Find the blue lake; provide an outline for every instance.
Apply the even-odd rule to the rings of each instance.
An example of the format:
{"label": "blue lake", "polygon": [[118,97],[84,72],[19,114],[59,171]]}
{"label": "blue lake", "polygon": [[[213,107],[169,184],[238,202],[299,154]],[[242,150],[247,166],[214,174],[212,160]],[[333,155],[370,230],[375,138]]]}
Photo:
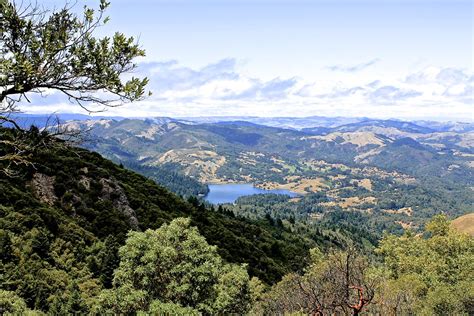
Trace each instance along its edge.
{"label": "blue lake", "polygon": [[288,195],[292,197],[298,196],[298,194],[294,192],[287,190],[282,189],[266,190],[254,187],[253,184],[209,184],[209,193],[206,195],[205,200],[213,204],[234,203],[239,197],[257,194],[267,194],[271,193],[276,194],[281,194]]}

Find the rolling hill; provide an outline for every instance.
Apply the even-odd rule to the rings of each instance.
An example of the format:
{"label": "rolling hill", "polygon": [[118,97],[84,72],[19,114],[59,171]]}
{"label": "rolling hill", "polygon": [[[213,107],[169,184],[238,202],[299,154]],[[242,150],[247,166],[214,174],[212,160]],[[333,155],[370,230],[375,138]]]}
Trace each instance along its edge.
{"label": "rolling hill", "polygon": [[469,234],[470,236],[474,236],[474,213],[470,213],[459,217],[453,220],[451,224],[457,231]]}
{"label": "rolling hill", "polygon": [[[273,218],[254,220],[240,216],[221,208],[217,210],[206,207],[194,198],[186,201],[149,179],[103,158],[98,154],[83,149],[66,146],[61,141],[48,138],[35,128],[26,134],[31,145],[42,143],[33,153],[31,164],[15,166],[16,177],[1,176],[0,181],[0,207],[1,219],[0,240],[2,260],[0,279],[4,290],[12,291],[24,299],[28,307],[46,311],[53,309],[56,303],[49,300],[48,295],[62,293],[73,285],[92,291],[111,286],[112,273],[118,264],[117,250],[124,242],[128,231],[133,230],[143,231],[149,228],[155,229],[177,217],[188,217],[210,244],[217,246],[220,256],[226,261],[248,264],[249,273],[268,283],[274,283],[288,272],[301,269],[306,264],[309,249],[317,245],[324,249],[328,247],[342,247],[349,238],[351,232],[337,232],[323,227],[309,234],[296,234],[289,229],[277,224]],[[3,140],[10,139],[16,131],[1,128],[0,132]],[[0,144],[0,154],[8,149]],[[5,162],[0,162],[0,171],[5,167]]]}
{"label": "rolling hill", "polygon": [[[120,120],[103,119],[91,121],[68,121],[65,126],[74,129],[89,130],[89,141],[82,145],[126,166],[135,164],[135,170],[159,168],[175,171],[202,184],[239,182],[252,183],[261,188],[284,188],[303,194],[303,198],[298,201],[289,202],[280,208],[295,212],[298,218],[314,222],[322,215],[341,210],[362,213],[372,221],[402,227],[421,227],[425,220],[438,212],[442,211],[453,216],[471,211],[473,203],[472,191],[474,175],[473,158],[468,153],[470,143],[454,145],[458,140],[447,139],[443,140],[461,149],[453,150],[440,149],[426,141],[410,137],[393,137],[369,131],[332,132],[324,135],[318,135],[302,131],[260,125],[250,122],[235,121],[200,124],[188,124],[170,119],[162,120],[151,119],[143,120],[128,119]],[[322,201],[307,208],[313,195],[324,194],[330,201]],[[426,128],[423,138],[439,140],[439,135],[452,133],[430,133]],[[411,124],[400,124],[400,128],[416,129]],[[155,172],[155,179],[160,182],[159,172]],[[380,232],[385,225],[378,225]],[[278,212],[281,217],[284,212]],[[465,136],[470,133],[459,134]]]}

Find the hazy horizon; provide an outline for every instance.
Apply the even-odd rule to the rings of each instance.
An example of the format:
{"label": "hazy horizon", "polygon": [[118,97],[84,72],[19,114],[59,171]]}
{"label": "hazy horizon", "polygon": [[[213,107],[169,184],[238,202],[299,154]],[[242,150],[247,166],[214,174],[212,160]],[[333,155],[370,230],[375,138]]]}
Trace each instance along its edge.
{"label": "hazy horizon", "polygon": [[[149,88],[154,95],[143,101],[108,110],[107,116],[206,116],[218,114],[225,116],[345,116],[349,117],[366,116],[382,118],[474,121],[473,94],[474,89],[473,54],[472,2],[447,0],[381,1],[344,0],[328,1],[271,1],[267,0],[245,1],[227,0],[223,1],[113,0],[108,14],[112,21],[99,30],[100,35],[109,35],[116,31],[139,37],[141,45],[147,52],[147,56],[139,60],[136,74],[150,78]],[[31,105],[24,105],[23,110],[33,113],[80,111],[57,92],[44,98],[33,96]],[[62,0],[45,0],[45,7],[64,5]],[[79,0],[77,7],[81,8],[83,4],[94,5],[84,0]]]}
{"label": "hazy horizon", "polygon": [[382,118],[370,116],[351,116],[335,115],[331,116],[319,115],[295,116],[285,116],[241,115],[208,115],[186,116],[168,116],[164,115],[142,116],[134,116],[112,115],[107,111],[103,112],[89,114],[83,113],[65,112],[43,113],[28,113],[24,112],[20,113],[16,113],[16,115],[25,116],[54,116],[56,115],[60,117],[61,115],[68,116],[68,115],[75,116],[84,116],[92,118],[119,118],[134,119],[167,118],[180,120],[193,119],[211,119],[238,118],[242,119],[249,118],[274,119],[302,119],[315,118],[334,119],[338,118],[355,119],[378,120],[388,120],[412,122],[421,121],[430,121],[442,123],[447,123],[451,122],[473,124],[474,120],[461,119],[457,120],[438,118],[434,117],[434,118],[427,117],[410,119],[411,118],[395,118],[397,117]]}

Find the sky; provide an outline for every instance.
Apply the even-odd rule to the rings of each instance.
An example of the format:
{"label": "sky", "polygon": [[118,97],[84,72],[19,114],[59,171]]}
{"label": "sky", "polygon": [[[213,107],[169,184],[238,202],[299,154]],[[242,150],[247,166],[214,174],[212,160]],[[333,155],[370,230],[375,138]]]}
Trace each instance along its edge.
{"label": "sky", "polygon": [[[420,119],[474,121],[473,24],[473,1],[453,0],[315,0],[311,1],[295,0],[112,0],[108,11],[111,21],[98,32],[100,36],[119,31],[138,38],[147,55],[139,61],[135,76],[146,76],[151,80],[148,88],[154,94],[146,100],[107,110],[105,114],[131,117],[144,116],[312,116],[361,116],[379,118]],[[69,112],[83,113],[80,109],[57,94],[51,94],[46,98],[36,98],[22,109],[30,113]],[[57,0],[43,0],[44,6],[60,6],[65,2]],[[78,0],[78,6],[85,4],[93,6],[99,1]]]}

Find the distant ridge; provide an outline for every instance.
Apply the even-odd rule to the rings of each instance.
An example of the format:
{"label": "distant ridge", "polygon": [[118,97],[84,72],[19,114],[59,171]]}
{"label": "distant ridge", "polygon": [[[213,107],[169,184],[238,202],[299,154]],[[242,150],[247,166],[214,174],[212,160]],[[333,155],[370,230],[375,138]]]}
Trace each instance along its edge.
{"label": "distant ridge", "polygon": [[[304,117],[268,117],[246,116],[211,116],[209,117],[130,117],[127,119],[132,119],[149,120],[158,124],[173,122],[178,122],[190,125],[203,124],[225,123],[228,124],[233,123],[243,125],[244,123],[251,124],[288,129],[300,130],[306,133],[311,133],[322,135],[333,132],[338,132],[369,131],[374,128],[395,129],[408,133],[412,133],[425,134],[437,132],[450,132],[465,133],[474,131],[474,122],[442,122],[422,120],[415,121],[392,119],[376,119],[364,117],[344,117],[340,116],[336,117],[312,116]],[[119,121],[127,118],[119,116],[93,116],[89,115],[68,113],[48,114],[26,114],[20,113],[13,116],[19,122],[20,126],[27,127],[34,125],[42,127],[58,118],[60,122],[108,119],[113,119]]]}

